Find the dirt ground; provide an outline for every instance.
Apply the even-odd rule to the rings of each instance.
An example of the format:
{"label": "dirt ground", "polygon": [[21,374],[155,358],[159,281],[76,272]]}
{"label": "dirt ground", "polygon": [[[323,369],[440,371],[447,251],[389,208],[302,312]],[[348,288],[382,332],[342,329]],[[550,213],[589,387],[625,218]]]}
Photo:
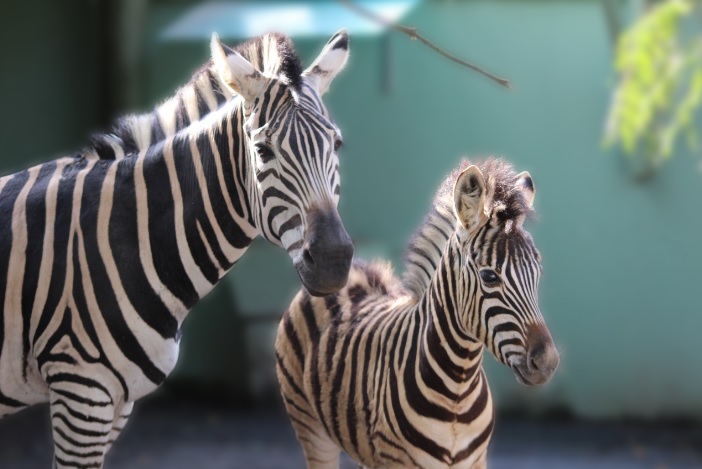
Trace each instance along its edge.
{"label": "dirt ground", "polygon": [[[193,469],[290,469],[305,468],[303,456],[285,416],[275,411],[224,410],[200,405],[195,406],[181,402],[152,402],[139,406],[123,435],[109,456],[106,465],[107,469]],[[702,468],[702,426],[647,423],[643,424],[625,423],[610,424],[561,421],[546,421],[536,422],[520,419],[503,418],[498,421],[490,452],[489,460],[491,469],[524,468],[530,469],[565,468],[649,468],[653,469]],[[0,420],[0,469],[38,469],[50,467],[52,454],[48,424],[48,408],[40,406]],[[358,466],[345,457],[341,469],[354,469]]]}

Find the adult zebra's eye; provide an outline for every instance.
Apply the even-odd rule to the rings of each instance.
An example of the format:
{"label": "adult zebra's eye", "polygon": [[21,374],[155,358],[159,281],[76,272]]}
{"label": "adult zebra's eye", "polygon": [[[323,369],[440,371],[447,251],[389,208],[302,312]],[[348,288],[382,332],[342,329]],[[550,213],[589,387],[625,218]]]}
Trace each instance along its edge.
{"label": "adult zebra's eye", "polygon": [[343,145],[343,141],[339,139],[337,139],[334,143],[334,151],[337,152]]}
{"label": "adult zebra's eye", "polygon": [[263,164],[265,164],[269,162],[275,158],[275,155],[272,149],[268,146],[264,144],[256,144],[255,148],[260,159]]}
{"label": "adult zebra's eye", "polygon": [[495,286],[501,282],[501,280],[497,273],[493,270],[489,269],[485,269],[480,271],[480,276],[482,281],[488,286]]}

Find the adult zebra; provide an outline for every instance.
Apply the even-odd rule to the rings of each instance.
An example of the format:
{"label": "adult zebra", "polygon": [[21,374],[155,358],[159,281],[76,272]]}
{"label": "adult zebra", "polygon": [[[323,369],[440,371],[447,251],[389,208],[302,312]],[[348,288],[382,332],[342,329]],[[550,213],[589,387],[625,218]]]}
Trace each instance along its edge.
{"label": "adult zebra", "polygon": [[411,243],[405,287],[384,264],[354,264],[346,288],[325,298],[314,298],[300,291],[280,323],[276,344],[277,370],[285,405],[304,450],[309,469],[337,469],[340,448],[368,468],[463,468],[486,467],[486,449],[493,429],[493,405],[482,365],[484,346],[501,362],[512,368],[518,381],[529,385],[546,383],[557,368],[559,357],[537,305],[536,292],[540,273],[539,254],[522,224],[531,209],[535,189],[527,172],[516,175],[509,165],[494,159],[475,166],[464,163],[444,181],[427,218]]}
{"label": "adult zebra", "polygon": [[[259,234],[287,250],[304,284],[313,295],[334,292],[343,286],[348,276],[353,247],[336,210],[339,195],[338,150],[342,136],[320,99],[348,58],[348,37],[344,30],[333,36],[311,66],[303,71],[290,41],[282,35],[266,35],[231,51],[212,36],[212,61],[190,83],[206,83],[199,78],[215,75],[222,85],[188,86],[151,115],[129,118],[114,134],[96,139],[97,144],[79,155],[58,159],[0,179],[0,325],[0,417],[33,404],[50,401],[56,467],[102,467],[105,454],[125,424],[135,400],[154,390],[173,369],[178,355],[181,325],[191,307],[212,289]],[[232,99],[218,99],[216,89],[227,90]]]}

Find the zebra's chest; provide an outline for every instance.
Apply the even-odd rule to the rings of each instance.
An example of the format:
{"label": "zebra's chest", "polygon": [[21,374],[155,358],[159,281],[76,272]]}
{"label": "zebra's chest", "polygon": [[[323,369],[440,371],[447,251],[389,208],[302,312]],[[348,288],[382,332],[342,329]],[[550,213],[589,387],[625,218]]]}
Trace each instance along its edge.
{"label": "zebra's chest", "polygon": [[[486,437],[483,433],[486,429],[479,430],[477,425],[472,428],[468,428],[464,425],[448,424],[425,424],[408,424],[402,428],[394,427],[400,433],[400,438],[393,438],[392,430],[382,431],[377,431],[372,439],[375,450],[374,457],[366,458],[366,465],[371,468],[381,469],[400,468],[435,469],[451,469],[479,467],[479,463],[485,456],[490,435]],[[410,440],[408,430],[415,434],[416,440]]]}
{"label": "zebra's chest", "polygon": [[[398,392],[395,399],[382,400],[378,409],[379,419],[373,432],[374,462],[368,467],[381,468],[393,468],[406,467],[415,468],[448,469],[482,467],[493,428],[493,413],[492,400],[487,382],[483,381],[484,387],[479,386],[461,402],[451,404],[433,396],[425,395],[426,401],[410,398]],[[431,402],[435,409],[433,413],[423,406],[417,407],[412,405],[421,402]],[[437,411],[441,406],[447,413]]]}

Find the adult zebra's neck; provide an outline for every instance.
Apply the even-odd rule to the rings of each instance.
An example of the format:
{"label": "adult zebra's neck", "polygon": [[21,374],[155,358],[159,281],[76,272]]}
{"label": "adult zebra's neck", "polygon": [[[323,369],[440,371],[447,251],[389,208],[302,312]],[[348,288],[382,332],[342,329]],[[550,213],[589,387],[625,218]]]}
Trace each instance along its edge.
{"label": "adult zebra's neck", "polygon": [[[134,161],[134,183],[138,204],[137,208],[140,251],[145,270],[153,269],[152,289],[159,292],[180,323],[191,307],[210,291],[244,253],[258,232],[254,226],[248,192],[250,177],[246,146],[242,130],[243,112],[240,99],[235,99],[211,116],[144,152]],[[146,246],[149,252],[142,252]]]}
{"label": "adult zebra's neck", "polygon": [[120,118],[109,132],[94,137],[92,150],[101,158],[118,160],[131,154],[143,151],[174,136],[179,132],[217,110],[234,96],[219,80],[212,68],[212,61],[208,62],[194,74],[189,82],[177,90],[174,95],[155,107],[150,113],[127,115]]}
{"label": "adult zebra's neck", "polygon": [[420,319],[423,325],[419,338],[420,344],[417,354],[419,369],[426,384],[444,398],[455,403],[460,400],[479,383],[482,358],[484,347],[481,343],[466,333],[466,315],[475,308],[475,300],[471,283],[465,278],[461,264],[461,254],[452,237],[448,243],[426,290],[416,306],[417,312],[416,317]]}

